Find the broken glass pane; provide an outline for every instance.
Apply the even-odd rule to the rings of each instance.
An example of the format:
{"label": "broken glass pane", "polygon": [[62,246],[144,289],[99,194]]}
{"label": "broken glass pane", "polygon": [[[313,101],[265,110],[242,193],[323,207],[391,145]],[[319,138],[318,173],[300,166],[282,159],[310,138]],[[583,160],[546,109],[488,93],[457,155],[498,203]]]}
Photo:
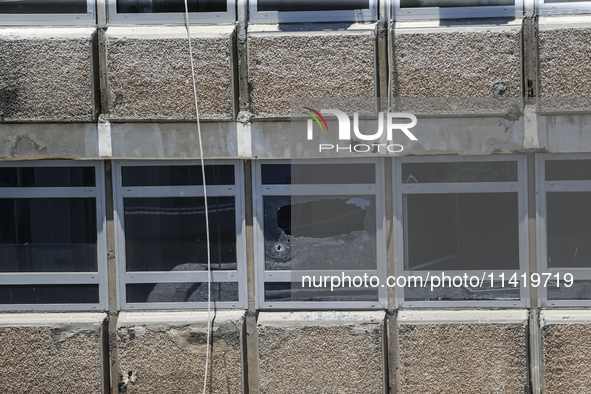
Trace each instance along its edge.
{"label": "broken glass pane", "polygon": [[585,267],[591,267],[591,211],[589,204],[591,197],[591,192],[552,192],[547,194],[547,232],[548,254],[548,267],[552,268]]}
{"label": "broken glass pane", "polygon": [[461,182],[513,182],[517,181],[517,161],[500,161],[496,162],[460,162],[402,163],[402,183],[438,183]]}
{"label": "broken glass pane", "polygon": [[[186,282],[188,283],[160,283],[126,284],[127,302],[132,303],[161,302],[208,302],[208,282],[194,283]],[[211,282],[211,302],[230,301],[238,301],[238,282]]]}
{"label": "broken glass pane", "polygon": [[[207,251],[204,202],[204,197],[167,197],[163,198],[124,198],[126,261],[128,271],[182,271],[207,270]],[[234,197],[208,197],[211,250],[211,269],[216,270],[237,270],[236,237],[236,217]]]}
{"label": "broken glass pane", "polygon": [[359,195],[347,196],[264,196],[264,207],[265,265],[267,270],[315,270],[376,269],[377,264],[376,251],[376,206],[375,196]]}
{"label": "broken glass pane", "polygon": [[410,194],[405,196],[406,224],[406,250],[405,266],[407,270],[484,270],[519,269],[518,193],[467,193],[453,194]]}

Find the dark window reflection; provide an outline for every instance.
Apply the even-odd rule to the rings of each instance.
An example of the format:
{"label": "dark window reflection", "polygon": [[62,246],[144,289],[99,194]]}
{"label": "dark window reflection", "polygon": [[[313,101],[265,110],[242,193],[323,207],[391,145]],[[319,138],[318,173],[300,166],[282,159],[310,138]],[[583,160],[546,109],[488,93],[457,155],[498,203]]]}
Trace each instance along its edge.
{"label": "dark window reflection", "polygon": [[[126,166],[122,167],[122,183],[124,187],[137,186],[185,186],[203,185],[203,180],[201,166],[195,165],[190,166]],[[207,185],[235,185],[234,169],[234,165],[205,165],[205,171],[206,181]]]}
{"label": "dark window reflection", "polygon": [[67,284],[59,285],[0,285],[0,304],[60,304],[91,303],[95,304],[99,303],[99,294],[98,285],[94,284],[83,284],[79,285]]}
{"label": "dark window reflection", "polygon": [[95,187],[95,167],[0,167],[0,187]]}
{"label": "dark window reflection", "polygon": [[343,10],[348,10],[369,9],[369,0],[258,0],[257,3],[258,11],[262,12],[269,11],[319,11],[326,10],[330,11]]}
{"label": "dark window reflection", "polygon": [[[117,0],[117,13],[166,13],[185,12],[185,5],[184,0]],[[189,12],[227,12],[227,0],[188,0],[188,8]]]}
{"label": "dark window reflection", "polygon": [[[126,257],[127,271],[180,271],[207,270],[207,255],[204,198],[200,197],[168,197],[164,198],[125,198],[124,203]],[[236,217],[234,197],[208,197],[211,247],[211,262],[213,270],[236,270]]]}
{"label": "dark window reflection", "polygon": [[547,160],[545,163],[545,180],[548,181],[571,180],[591,180],[591,160]]}
{"label": "dark window reflection", "polygon": [[4,0],[0,2],[0,14],[87,14],[87,0]]}
{"label": "dark window reflection", "polygon": [[376,182],[375,175],[375,164],[370,163],[346,164],[264,164],[261,166],[262,176],[262,184],[267,185],[312,184],[373,184]]}
{"label": "dark window reflection", "polygon": [[[208,282],[196,283],[189,283],[168,283],[126,284],[127,303],[163,302],[208,302]],[[211,285],[211,301],[215,302],[230,301],[238,301],[238,282],[213,282]]]}
{"label": "dark window reflection", "polygon": [[435,183],[458,182],[513,182],[517,181],[517,161],[501,161],[497,162],[455,162],[433,163],[402,163],[402,183]]}
{"label": "dark window reflection", "polygon": [[515,0],[400,0],[401,8],[437,7],[464,7],[487,6],[511,6],[515,4]]}
{"label": "dark window reflection", "polygon": [[552,268],[583,267],[591,267],[591,211],[590,207],[591,197],[591,192],[576,192],[562,193],[547,193],[547,232],[548,254],[548,266]]}
{"label": "dark window reflection", "polygon": [[97,272],[97,238],[96,203],[94,198],[40,198],[36,199],[19,198],[15,199],[0,199],[0,272]]}
{"label": "dark window reflection", "polygon": [[410,270],[470,270],[519,269],[518,197],[517,193],[464,193],[462,194],[418,194],[406,195],[406,215],[407,219],[406,242],[407,251],[406,268]]}

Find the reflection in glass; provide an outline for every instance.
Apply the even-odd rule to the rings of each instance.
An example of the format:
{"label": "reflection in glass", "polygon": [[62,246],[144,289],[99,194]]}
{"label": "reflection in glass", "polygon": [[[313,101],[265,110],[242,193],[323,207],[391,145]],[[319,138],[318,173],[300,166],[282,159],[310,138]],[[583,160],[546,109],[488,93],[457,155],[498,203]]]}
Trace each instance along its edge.
{"label": "reflection in glass", "polygon": [[[201,166],[195,165],[189,166],[123,166],[121,170],[122,174],[122,183],[123,187],[140,186],[203,186],[203,180]],[[205,165],[205,175],[207,185],[234,185],[235,181],[233,165]]]}
{"label": "reflection in glass", "polygon": [[99,303],[99,293],[97,284],[61,284],[59,285],[0,285],[0,304],[46,304]]}
{"label": "reflection in glass", "polygon": [[433,163],[402,163],[402,183],[437,183],[460,182],[513,182],[517,181],[517,161],[501,161],[497,162],[455,162]]}
{"label": "reflection in glass", "polygon": [[0,188],[5,187],[95,187],[95,167],[0,167]]}
{"label": "reflection in glass", "polygon": [[[126,259],[127,271],[184,271],[207,270],[207,256],[204,197],[163,197],[161,198],[124,198],[124,204]],[[211,266],[213,270],[237,270],[236,237],[236,217],[234,197],[208,197],[211,246]]]}
{"label": "reflection in glass", "polygon": [[561,280],[560,284],[553,278],[547,282],[547,300],[591,300],[591,281],[588,280],[574,281],[571,287],[566,287],[565,282]]}
{"label": "reflection in glass", "polygon": [[591,180],[591,160],[545,160],[545,181],[557,181],[580,180]]}
{"label": "reflection in glass", "polygon": [[[208,286],[207,282],[199,283],[188,283],[166,283],[126,284],[127,303],[163,302],[208,302]],[[211,302],[232,301],[238,301],[238,282],[211,282]]]}
{"label": "reflection in glass", "polygon": [[410,194],[405,196],[406,224],[406,251],[405,266],[407,270],[482,270],[519,269],[518,197],[517,193],[463,193],[461,194]]}
{"label": "reflection in glass", "polygon": [[0,14],[87,14],[87,0],[8,0],[0,1]]}
{"label": "reflection in glass", "polygon": [[97,236],[96,203],[94,198],[17,198],[15,199],[0,199],[0,272],[97,272]]}
{"label": "reflection in glass", "polygon": [[[180,13],[185,12],[185,5],[184,0],[117,0],[117,13]],[[227,0],[187,0],[189,12],[227,12]]]}

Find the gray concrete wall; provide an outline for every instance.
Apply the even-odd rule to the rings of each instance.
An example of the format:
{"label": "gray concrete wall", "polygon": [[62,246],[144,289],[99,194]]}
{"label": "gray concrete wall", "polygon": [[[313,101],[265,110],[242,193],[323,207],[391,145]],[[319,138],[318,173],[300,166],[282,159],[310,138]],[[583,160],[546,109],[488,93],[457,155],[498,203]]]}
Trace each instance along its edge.
{"label": "gray concrete wall", "polygon": [[[149,120],[147,121],[170,120],[182,121],[196,118],[190,64],[188,41],[185,28],[181,26],[151,26],[147,27],[111,27],[107,30],[106,37],[108,88],[108,110],[111,120],[124,121]],[[234,61],[233,26],[194,26],[191,28],[192,46],[194,55],[198,102],[201,119],[231,119],[234,115]]]}
{"label": "gray concrete wall", "polygon": [[541,312],[540,321],[542,328],[544,372],[545,382],[545,393],[549,394],[576,393],[591,393],[591,376],[589,372],[591,361],[591,312],[587,310],[569,310],[546,310]]}
{"label": "gray concrete wall", "polygon": [[54,28],[39,27],[35,28],[0,28],[0,122],[60,122],[64,121],[89,122],[96,120],[95,97],[95,82],[93,66],[93,44],[96,33],[95,28]]}
{"label": "gray concrete wall", "polygon": [[[208,318],[207,312],[169,312],[122,312],[119,317],[117,328],[117,342],[119,358],[119,393],[184,393],[191,394],[201,391],[204,384]],[[243,311],[219,311],[211,314],[213,318],[211,357],[208,369],[208,393],[243,393],[242,339]]]}
{"label": "gray concrete wall", "polygon": [[384,321],[385,315],[384,311],[368,312],[344,312],[261,312],[257,322],[260,382],[260,393],[384,393]]}
{"label": "gray concrete wall", "polygon": [[103,330],[106,313],[39,313],[35,314],[20,313],[18,314],[0,314],[0,393],[25,393],[29,394],[46,393],[103,393],[104,378],[103,360],[106,356],[103,352]]}
{"label": "gray concrete wall", "polygon": [[528,357],[527,312],[519,310],[463,311],[439,310],[435,311],[401,311],[398,315],[400,393],[452,394],[463,393],[505,393],[510,394],[529,393],[528,381]]}

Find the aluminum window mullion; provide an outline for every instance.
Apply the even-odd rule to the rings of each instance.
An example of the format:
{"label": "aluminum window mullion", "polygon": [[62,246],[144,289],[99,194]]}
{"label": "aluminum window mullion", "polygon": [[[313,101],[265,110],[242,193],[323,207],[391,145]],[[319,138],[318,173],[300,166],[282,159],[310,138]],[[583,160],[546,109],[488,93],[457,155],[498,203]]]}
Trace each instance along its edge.
{"label": "aluminum window mullion", "polygon": [[545,181],[543,184],[544,192],[591,192],[591,181]]}
{"label": "aluminum window mullion", "polygon": [[89,303],[75,303],[71,304],[0,304],[0,311],[70,311],[81,311],[98,310],[102,310],[103,308],[101,304]]}
{"label": "aluminum window mullion", "polygon": [[435,194],[458,193],[491,193],[514,192],[519,192],[519,182],[493,182],[479,183],[441,183],[407,184],[398,185],[403,194]]}
{"label": "aluminum window mullion", "polygon": [[[122,187],[121,194],[124,198],[131,198],[170,197],[203,197],[204,195],[203,186],[157,186],[141,187],[135,186],[133,187]],[[237,188],[235,185],[221,186],[207,186],[208,192],[208,197],[234,196],[237,195]]]}
{"label": "aluminum window mullion", "polygon": [[100,280],[100,274],[98,273],[53,272],[37,273],[38,272],[24,273],[20,273],[4,272],[0,274],[0,285],[36,285],[45,284],[49,285],[54,284],[99,284]]}
{"label": "aluminum window mullion", "polygon": [[[166,283],[207,282],[208,275],[207,271],[167,271],[163,272],[127,272],[124,276],[125,284],[136,283]],[[238,270],[233,271],[211,271],[212,282],[239,282]]]}
{"label": "aluminum window mullion", "polygon": [[29,188],[21,187],[16,187],[12,188],[0,188],[0,198],[90,198],[98,196],[98,188],[94,187],[90,188],[80,187],[53,187],[43,188],[33,187]]}

